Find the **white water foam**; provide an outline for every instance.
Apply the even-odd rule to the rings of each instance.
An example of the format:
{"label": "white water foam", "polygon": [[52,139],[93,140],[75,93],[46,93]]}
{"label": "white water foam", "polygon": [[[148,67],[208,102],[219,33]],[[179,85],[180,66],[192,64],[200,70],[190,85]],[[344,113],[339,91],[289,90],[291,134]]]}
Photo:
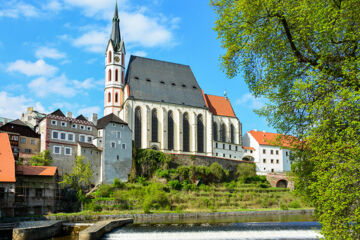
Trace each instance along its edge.
{"label": "white water foam", "polygon": [[267,230],[260,230],[258,231],[209,231],[187,232],[122,232],[118,231],[113,233],[108,234],[102,239],[113,240],[180,240],[265,240],[306,239],[317,239],[323,236],[318,231],[314,230]]}

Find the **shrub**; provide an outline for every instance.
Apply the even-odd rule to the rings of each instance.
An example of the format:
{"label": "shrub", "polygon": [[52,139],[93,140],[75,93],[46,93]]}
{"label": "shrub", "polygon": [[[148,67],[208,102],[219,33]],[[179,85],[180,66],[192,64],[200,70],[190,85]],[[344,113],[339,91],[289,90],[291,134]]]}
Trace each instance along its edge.
{"label": "shrub", "polygon": [[90,202],[92,203],[85,204],[85,210],[89,210],[91,211],[98,212],[102,211],[102,207],[101,206],[94,203],[95,202]]}
{"label": "shrub", "polygon": [[136,179],[136,183],[137,182],[144,186],[147,184],[146,181],[147,179],[146,178],[142,176],[138,176]]}
{"label": "shrub", "polygon": [[169,164],[171,160],[171,155],[163,153],[163,152],[150,149],[137,149],[136,154],[135,160],[134,160],[136,173],[137,176],[143,176],[148,179],[149,178],[153,176],[157,169],[167,169]]}
{"label": "shrub", "polygon": [[169,170],[165,170],[159,169],[156,171],[156,175],[160,178],[164,178],[168,179],[170,178],[170,174]]}
{"label": "shrub", "polygon": [[177,190],[181,190],[182,186],[180,182],[177,180],[170,180],[168,183],[168,184],[172,189]]}
{"label": "shrub", "polygon": [[118,178],[115,177],[112,185],[114,188],[119,188],[119,189],[124,187],[124,184],[122,183],[121,182]]}
{"label": "shrub", "polygon": [[160,191],[154,191],[150,192],[145,196],[143,204],[143,209],[145,213],[148,213],[150,209],[169,209],[170,207],[170,202],[167,196],[164,192]]}
{"label": "shrub", "polygon": [[213,180],[212,178],[212,182],[220,183],[221,182],[227,177],[228,173],[228,171],[226,174],[226,172],[221,166],[218,162],[214,162],[214,163],[210,165],[209,170],[210,174],[211,173]]}
{"label": "shrub", "polygon": [[288,210],[289,206],[288,208],[288,205],[284,203],[280,203],[280,209],[283,210]]}
{"label": "shrub", "polygon": [[270,186],[270,184],[266,182],[261,182],[259,185],[260,188],[269,188]]}
{"label": "shrub", "polygon": [[192,181],[192,172],[193,172],[191,167],[185,166],[181,166],[176,169],[176,172],[181,181]]}
{"label": "shrub", "polygon": [[259,183],[263,182],[263,183],[267,182],[266,176],[260,176],[256,175],[254,176],[248,177],[245,179],[245,183],[254,183],[261,182]]}
{"label": "shrub", "polygon": [[248,178],[256,176],[256,165],[253,163],[243,163],[238,165],[236,171],[236,175],[239,181],[244,182]]}
{"label": "shrub", "polygon": [[298,208],[301,208],[301,206],[299,202],[297,201],[293,201],[289,203],[288,206],[290,208],[296,208],[294,209]]}
{"label": "shrub", "polygon": [[93,195],[96,197],[110,197],[112,195],[113,191],[113,186],[107,184],[103,184],[101,185],[100,185]]}

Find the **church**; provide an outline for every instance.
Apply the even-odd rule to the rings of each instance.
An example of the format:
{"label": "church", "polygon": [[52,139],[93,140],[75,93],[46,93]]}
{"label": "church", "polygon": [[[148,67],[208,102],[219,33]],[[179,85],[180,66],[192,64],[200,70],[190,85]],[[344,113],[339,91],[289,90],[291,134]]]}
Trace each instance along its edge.
{"label": "church", "polygon": [[116,4],[112,25],[112,32],[106,49],[105,60],[104,116],[113,113],[126,122],[132,131],[132,138],[138,148],[144,149],[149,148],[169,153],[211,156],[237,160],[242,160],[244,153],[242,146],[242,125],[235,114],[229,99],[225,96],[216,96],[204,93],[203,89],[200,87],[190,66],[131,55],[126,69],[125,62],[126,53],[125,44],[120,32],[118,9]]}

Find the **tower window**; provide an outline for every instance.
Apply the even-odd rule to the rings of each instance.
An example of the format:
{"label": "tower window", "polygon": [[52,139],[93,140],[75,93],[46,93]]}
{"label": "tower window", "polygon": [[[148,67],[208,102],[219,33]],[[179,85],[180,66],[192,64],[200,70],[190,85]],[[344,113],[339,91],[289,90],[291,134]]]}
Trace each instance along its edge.
{"label": "tower window", "polygon": [[108,93],[108,101],[110,104],[111,100],[111,93]]}
{"label": "tower window", "polygon": [[111,69],[109,69],[108,74],[108,81],[111,81]]}
{"label": "tower window", "polygon": [[115,72],[115,81],[118,82],[118,69],[116,69]]}
{"label": "tower window", "polygon": [[112,53],[113,52],[109,51],[108,56],[108,63],[111,63]]}
{"label": "tower window", "polygon": [[115,102],[118,103],[118,93],[115,93]]}
{"label": "tower window", "polygon": [[121,83],[124,84],[124,71],[122,71],[121,74]]}
{"label": "tower window", "polygon": [[122,65],[125,66],[125,58],[123,57],[125,57],[123,53],[122,56]]}

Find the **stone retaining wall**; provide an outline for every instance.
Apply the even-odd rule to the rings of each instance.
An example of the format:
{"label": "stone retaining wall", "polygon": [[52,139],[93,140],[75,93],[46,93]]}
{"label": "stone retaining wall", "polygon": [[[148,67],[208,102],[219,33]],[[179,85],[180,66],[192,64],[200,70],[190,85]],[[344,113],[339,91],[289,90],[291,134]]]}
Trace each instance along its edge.
{"label": "stone retaining wall", "polygon": [[117,219],[115,220],[103,221],[95,223],[95,224],[91,226],[80,232],[79,236],[79,240],[95,240],[99,239],[106,233],[111,231],[116,228],[118,228],[127,224],[133,223],[133,219]]}
{"label": "stone retaining wall", "polygon": [[13,229],[13,240],[33,240],[48,239],[52,237],[56,236],[60,234],[62,230],[62,225],[63,221],[58,221],[52,220],[54,221],[42,221],[24,222],[18,223],[20,224],[16,227],[18,228]]}

